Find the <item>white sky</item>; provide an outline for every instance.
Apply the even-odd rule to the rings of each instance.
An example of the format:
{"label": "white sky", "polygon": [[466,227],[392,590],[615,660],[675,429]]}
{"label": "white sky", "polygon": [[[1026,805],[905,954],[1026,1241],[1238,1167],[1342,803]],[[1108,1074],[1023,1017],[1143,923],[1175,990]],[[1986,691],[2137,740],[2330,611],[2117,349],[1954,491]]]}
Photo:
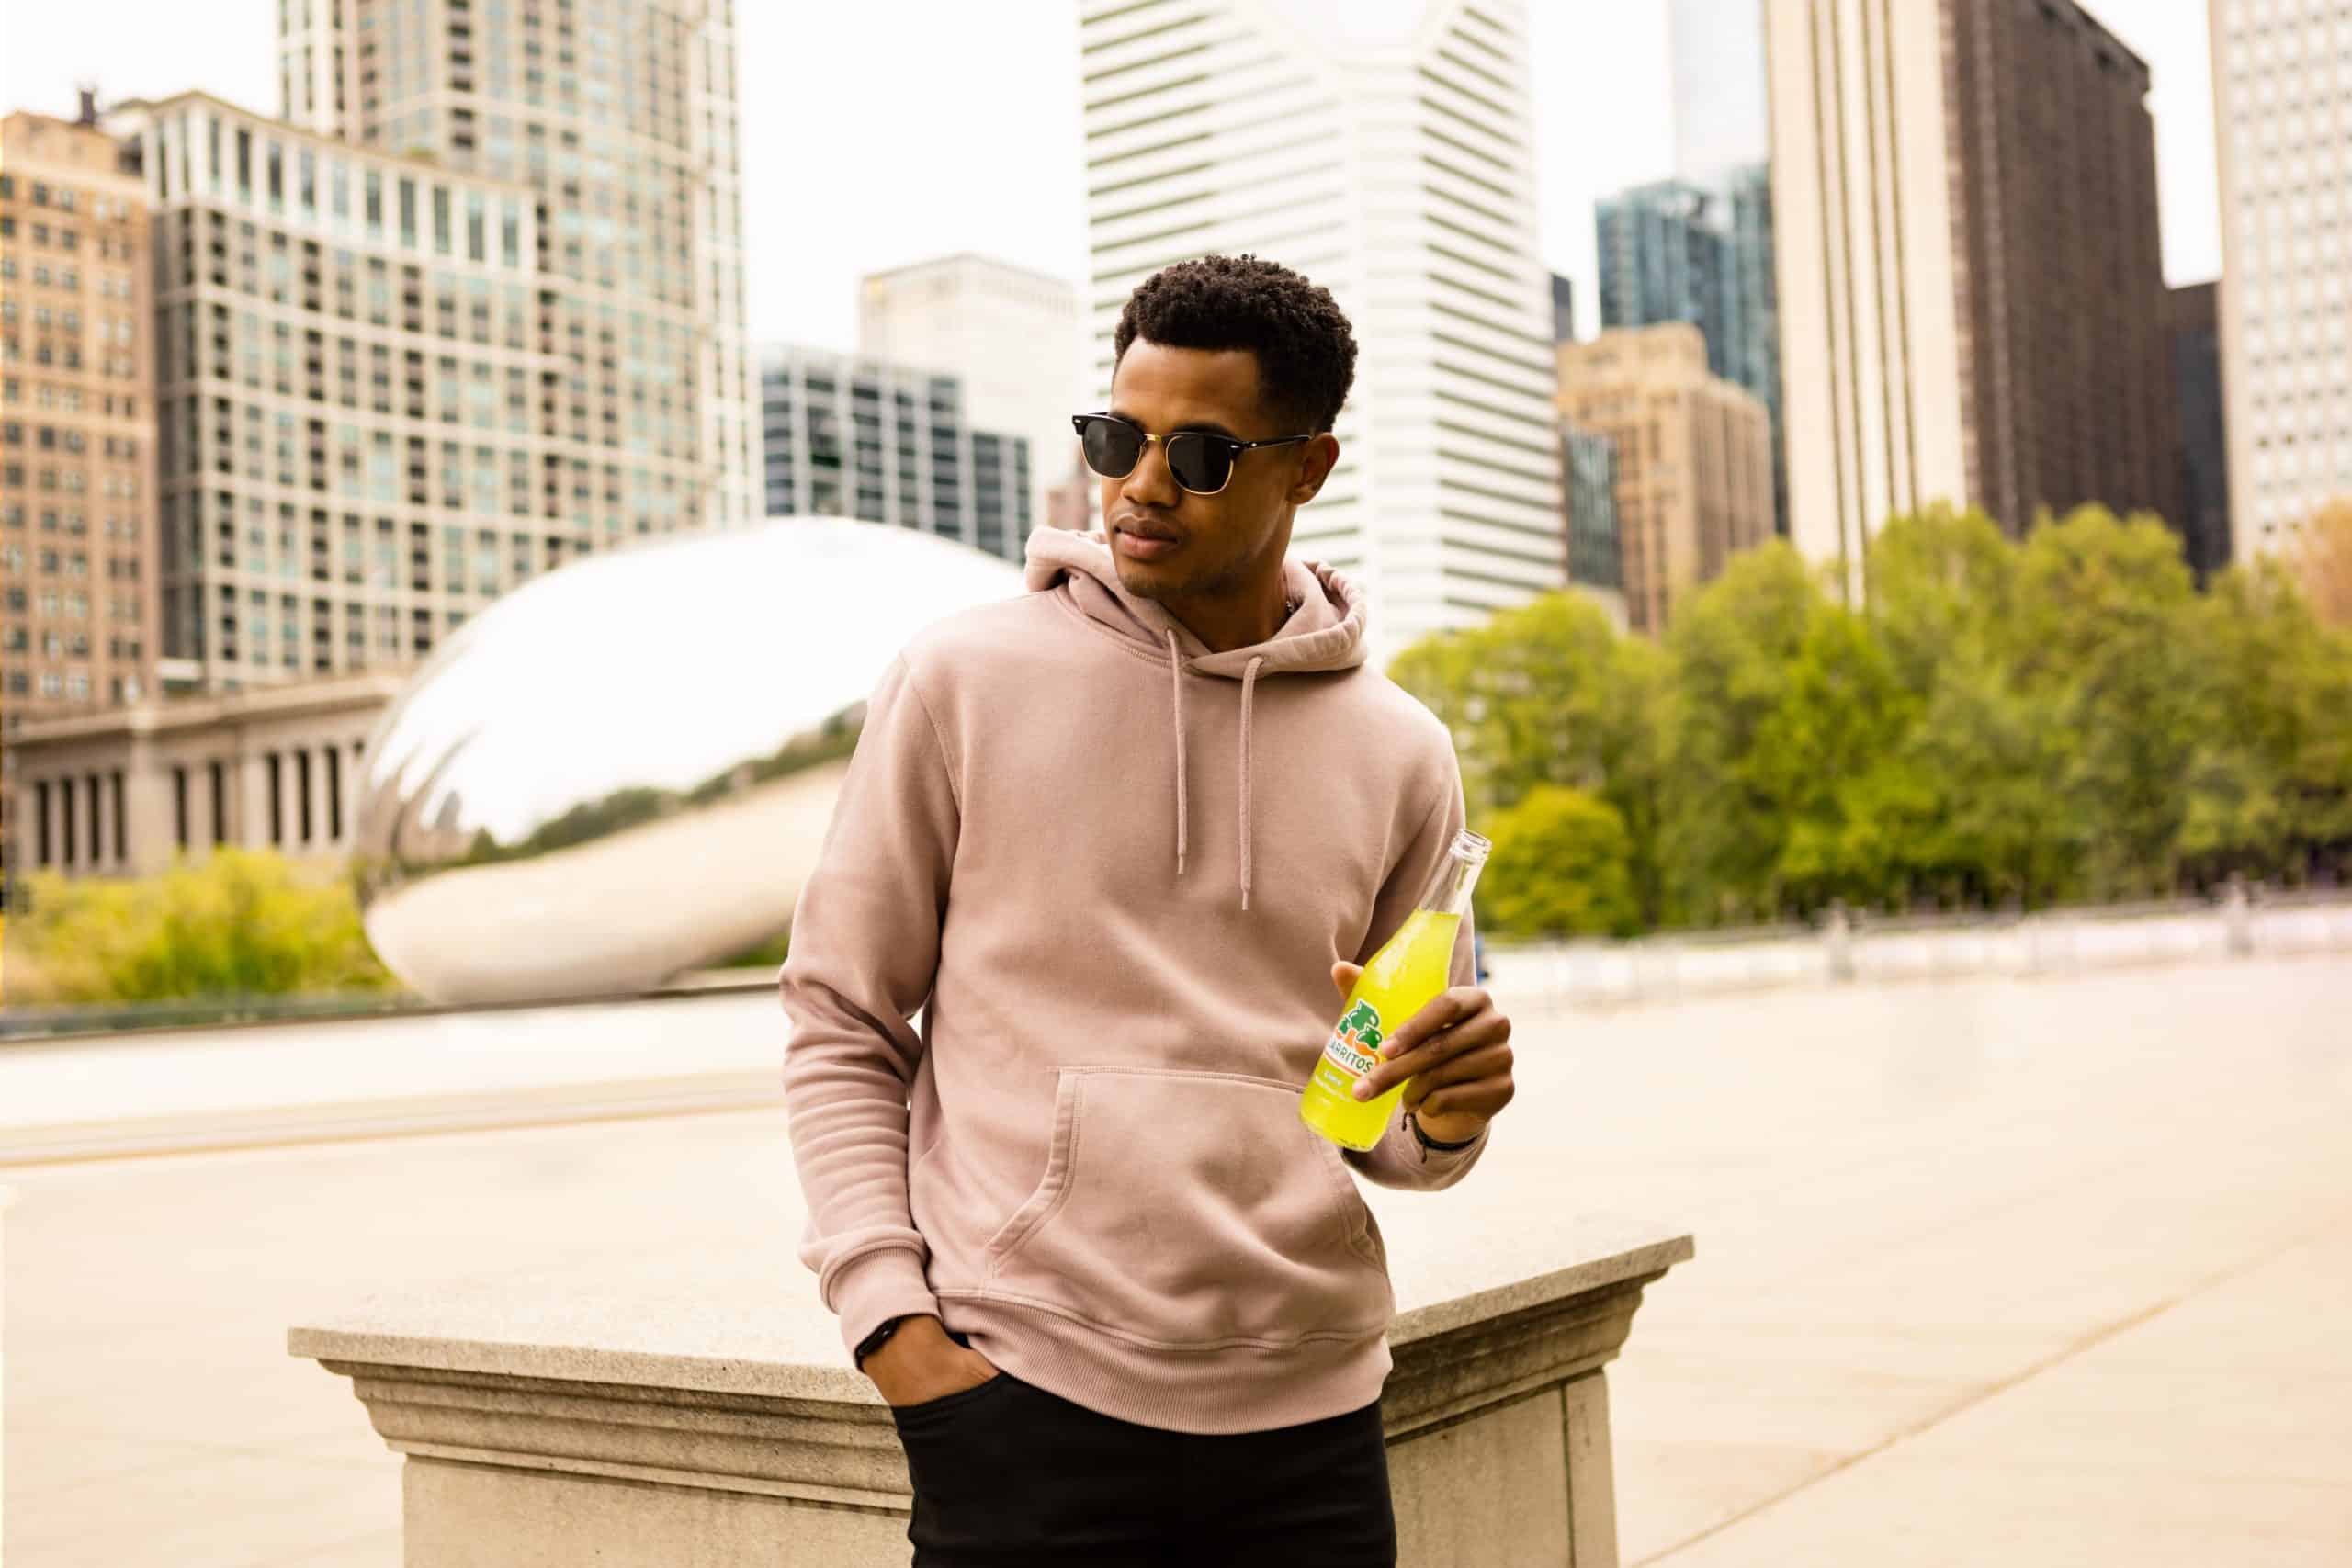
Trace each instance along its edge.
{"label": "white sky", "polygon": [[[863,273],[961,250],[978,251],[1075,278],[1083,271],[1084,245],[1073,0],[738,0],[751,331],[755,338],[853,347],[856,281]],[[1531,0],[1542,230],[1545,261],[1576,280],[1580,330],[1597,325],[1591,208],[1600,195],[1670,172],[1672,158],[1663,0]],[[0,0],[0,105],[71,114],[76,80],[96,80],[105,100],[200,87],[265,113],[277,109],[272,0]],[[2215,276],[2221,262],[2205,0],[2091,0],[2094,13],[2151,63],[2165,270],[2175,284]]]}

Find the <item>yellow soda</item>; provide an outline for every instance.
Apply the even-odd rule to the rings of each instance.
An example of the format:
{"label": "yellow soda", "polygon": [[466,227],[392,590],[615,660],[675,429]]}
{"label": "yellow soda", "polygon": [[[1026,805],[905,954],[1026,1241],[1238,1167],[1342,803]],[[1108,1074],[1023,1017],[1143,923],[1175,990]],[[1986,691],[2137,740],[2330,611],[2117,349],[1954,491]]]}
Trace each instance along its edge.
{"label": "yellow soda", "polygon": [[1490,845],[1485,839],[1464,830],[1458,836],[1419,906],[1367,964],[1354,985],[1303,1093],[1300,1117],[1307,1126],[1345,1147],[1366,1151],[1379,1144],[1410,1080],[1401,1081],[1369,1101],[1357,1101],[1352,1093],[1356,1079],[1377,1066],[1379,1046],[1449,986],[1454,944]]}

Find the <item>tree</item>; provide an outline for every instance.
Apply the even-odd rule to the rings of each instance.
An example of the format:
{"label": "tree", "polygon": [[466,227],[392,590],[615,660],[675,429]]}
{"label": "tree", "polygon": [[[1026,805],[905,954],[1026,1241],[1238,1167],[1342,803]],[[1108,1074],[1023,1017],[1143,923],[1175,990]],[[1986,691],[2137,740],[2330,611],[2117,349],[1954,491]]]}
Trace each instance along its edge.
{"label": "tree", "polygon": [[2352,638],[2322,626],[2290,565],[2266,557],[2223,571],[2193,613],[2191,643],[2196,652],[2199,742],[2188,776],[2188,801],[2177,852],[2200,881],[2213,881],[2228,872],[2299,879],[2312,863],[2352,837]]}
{"label": "tree", "polygon": [[1662,899],[1657,857],[1661,769],[1660,713],[1668,694],[1668,672],[1656,647],[1620,636],[1600,608],[1582,593],[1563,591],[1498,615],[1481,626],[1425,638],[1393,661],[1390,675],[1445,721],[1455,740],[1470,816],[1481,820],[1547,784],[1586,791],[1607,799],[1619,812],[1629,832],[1634,886],[1646,918],[1657,919]]}
{"label": "tree", "polygon": [[1588,792],[1547,784],[1536,786],[1516,805],[1494,816],[1487,829],[1494,846],[1477,891],[1480,925],[1497,934],[1532,937],[1633,934],[1642,924],[1631,878],[1631,839],[1616,808]]}
{"label": "tree", "polygon": [[2335,628],[2352,630],[2352,498],[2340,498],[2327,502],[2303,525],[2297,559],[2302,586],[2321,624]]}
{"label": "tree", "polygon": [[2194,585],[2177,535],[2151,514],[2119,520],[2104,507],[2083,505],[2054,523],[2045,518],[2027,539],[2020,555],[2015,608],[2004,628],[2008,662],[2025,695],[2057,704],[2057,720],[2075,749],[2063,769],[2055,807],[2090,825],[2085,866],[2088,892],[2102,898],[2166,891],[2175,884],[2176,846],[2188,809],[2187,775],[2198,744],[2197,673],[2190,643]]}
{"label": "tree", "polygon": [[182,861],[160,877],[138,880],[37,876],[33,912],[10,931],[11,997],[19,1004],[146,1001],[196,997],[391,988],[395,982],[368,948],[355,902],[345,884],[302,874],[277,854],[223,847],[198,862]]}
{"label": "tree", "polygon": [[1873,830],[1901,844],[1880,852],[1890,868],[1899,863],[1912,896],[1929,894],[1947,906],[2046,903],[2065,896],[2075,886],[2086,835],[2059,792],[2071,748],[2055,699],[2019,689],[2012,666],[2012,628],[2019,594],[2019,551],[1983,512],[1939,505],[1891,519],[1871,547],[1871,626],[1916,707],[1896,761],[1862,794],[1858,807]]}
{"label": "tree", "polygon": [[1815,626],[1832,610],[1818,580],[1785,542],[1777,541],[1735,557],[1724,572],[1682,605],[1668,636],[1675,694],[1667,745],[1661,838],[1670,915],[1706,922],[1773,914],[1782,904],[1778,878],[1790,831],[1790,762],[1768,750],[1798,738],[1810,727],[1790,688]]}

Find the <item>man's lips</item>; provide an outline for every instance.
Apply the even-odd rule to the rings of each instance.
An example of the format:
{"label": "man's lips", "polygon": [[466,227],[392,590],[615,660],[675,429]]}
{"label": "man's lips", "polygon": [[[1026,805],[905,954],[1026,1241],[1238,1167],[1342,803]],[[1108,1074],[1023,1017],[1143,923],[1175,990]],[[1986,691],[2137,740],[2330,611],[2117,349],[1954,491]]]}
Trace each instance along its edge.
{"label": "man's lips", "polygon": [[1158,560],[1174,553],[1182,547],[1182,540],[1168,532],[1126,525],[1118,525],[1114,527],[1112,541],[1114,553],[1134,560],[1144,561]]}

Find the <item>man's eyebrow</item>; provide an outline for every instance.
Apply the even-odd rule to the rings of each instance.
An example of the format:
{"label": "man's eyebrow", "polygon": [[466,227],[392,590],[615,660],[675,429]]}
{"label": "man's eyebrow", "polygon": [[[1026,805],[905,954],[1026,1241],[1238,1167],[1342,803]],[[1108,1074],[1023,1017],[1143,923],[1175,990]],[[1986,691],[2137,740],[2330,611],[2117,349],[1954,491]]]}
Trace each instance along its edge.
{"label": "man's eyebrow", "polygon": [[[1195,420],[1178,425],[1176,431],[1189,431],[1216,435],[1229,440],[1239,441],[1245,440],[1234,432],[1213,420]],[[1147,428],[1143,421],[1131,414],[1123,412],[1114,405],[1108,412],[1114,416],[1142,429]]]}

